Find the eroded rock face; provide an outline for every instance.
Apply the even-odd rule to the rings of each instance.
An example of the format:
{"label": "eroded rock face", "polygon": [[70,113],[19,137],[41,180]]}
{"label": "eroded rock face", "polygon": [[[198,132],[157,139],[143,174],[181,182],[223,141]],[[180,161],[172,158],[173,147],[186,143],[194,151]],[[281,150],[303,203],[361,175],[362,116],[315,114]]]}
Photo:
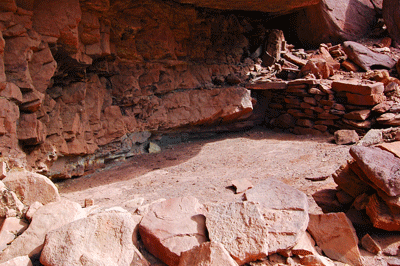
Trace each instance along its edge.
{"label": "eroded rock face", "polygon": [[[17,148],[18,142],[31,151],[27,161],[30,165],[48,175],[57,178],[66,178],[83,173],[87,164],[85,160],[78,164],[68,163],[72,157],[83,156],[97,152],[103,156],[111,142],[124,145],[123,140],[128,134],[202,125],[224,124],[239,120],[253,111],[253,101],[248,90],[240,87],[213,87],[213,80],[217,77],[223,78],[234,73],[240,83],[249,66],[240,62],[249,48],[249,41],[243,34],[247,31],[237,17],[222,15],[215,17],[192,6],[152,1],[127,2],[121,1],[94,3],[90,1],[64,0],[60,2],[46,1],[22,3],[18,12],[13,1],[4,6],[4,11],[9,12],[1,21],[0,30],[0,93],[4,96],[0,116],[0,140],[4,153]],[[67,156],[62,167],[52,167],[60,156]],[[213,38],[217,35],[223,38]]]}
{"label": "eroded rock face", "polygon": [[[198,126],[226,126],[237,122],[238,127],[246,125],[239,123],[246,119],[247,126],[260,123],[254,112],[256,101],[247,89],[242,88],[250,70],[254,69],[256,57],[265,58],[265,52],[271,53],[272,60],[279,61],[285,46],[283,31],[269,29],[268,21],[261,21],[251,15],[239,16],[231,10],[261,11],[274,16],[297,11],[301,8],[323,5],[314,0],[268,1],[222,1],[192,0],[164,1],[146,0],[134,1],[116,0],[89,1],[65,0],[56,2],[47,0],[43,1],[7,1],[1,5],[2,14],[0,22],[0,79],[0,111],[0,152],[7,155],[22,148],[27,154],[27,164],[36,170],[53,178],[66,178],[82,175],[87,168],[102,164],[108,158],[115,158],[115,151],[123,150],[130,155],[144,151],[139,146],[128,142],[131,134],[139,132],[183,129],[190,130]],[[334,6],[331,16],[322,16],[324,23],[317,21],[316,25],[335,24],[334,18],[340,18],[338,24],[342,35],[361,36],[375,16],[368,1],[343,1],[323,4]],[[336,8],[341,4],[348,5],[346,17],[352,17],[359,6],[365,8],[366,19],[359,25],[361,18],[354,16],[354,21],[342,21],[344,8]],[[317,75],[324,77],[332,75],[332,60],[325,62],[319,59],[311,65],[325,70]],[[317,130],[326,131],[326,125],[312,125]],[[310,127],[310,123],[303,124],[299,127]],[[328,31],[328,35],[335,35],[336,31]],[[271,46],[278,48],[272,54]],[[307,61],[297,58],[296,62]],[[296,56],[287,56],[293,60]]]}
{"label": "eroded rock face", "polygon": [[395,41],[395,45],[399,46],[400,42],[400,29],[397,22],[400,16],[399,7],[399,2],[395,0],[384,0],[383,3],[383,8],[382,13],[386,26],[387,24],[388,31],[390,35],[393,39]]}
{"label": "eroded rock face", "polygon": [[[377,20],[376,13],[373,6],[369,0],[358,0],[354,1],[344,0],[337,1],[333,0],[323,0],[317,4],[306,8],[297,15],[297,25],[302,25],[297,28],[298,36],[304,44],[309,45],[318,46],[321,42],[332,43],[337,43],[346,40],[356,40],[363,36],[368,35],[375,24]],[[378,7],[382,7],[382,2],[377,0]]]}

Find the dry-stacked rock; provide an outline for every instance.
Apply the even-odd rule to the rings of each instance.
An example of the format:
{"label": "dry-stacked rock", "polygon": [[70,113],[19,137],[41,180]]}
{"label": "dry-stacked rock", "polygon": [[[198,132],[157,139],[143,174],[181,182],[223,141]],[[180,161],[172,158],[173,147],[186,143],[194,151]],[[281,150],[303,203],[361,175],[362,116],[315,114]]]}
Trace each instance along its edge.
{"label": "dry-stacked rock", "polygon": [[400,206],[397,201],[400,195],[400,180],[398,171],[400,168],[400,159],[391,152],[375,147],[354,146],[350,148],[350,153],[355,160],[342,167],[332,176],[339,187],[354,199],[353,206],[359,210],[366,210],[366,213],[370,218],[374,227],[390,231],[400,231]]}

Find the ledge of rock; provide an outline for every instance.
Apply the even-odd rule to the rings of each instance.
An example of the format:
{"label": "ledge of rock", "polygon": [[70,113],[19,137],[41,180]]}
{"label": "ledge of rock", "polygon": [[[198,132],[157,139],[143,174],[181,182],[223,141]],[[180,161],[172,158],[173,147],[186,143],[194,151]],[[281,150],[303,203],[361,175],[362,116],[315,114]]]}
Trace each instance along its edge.
{"label": "ledge of rock", "polygon": [[318,4],[319,1],[313,0],[292,0],[283,2],[278,0],[259,2],[261,1],[242,1],[244,0],[236,1],[218,1],[218,2],[210,0],[174,0],[181,3],[192,4],[197,6],[211,8],[215,9],[230,10],[258,11],[262,12],[284,14],[290,12],[297,9]]}

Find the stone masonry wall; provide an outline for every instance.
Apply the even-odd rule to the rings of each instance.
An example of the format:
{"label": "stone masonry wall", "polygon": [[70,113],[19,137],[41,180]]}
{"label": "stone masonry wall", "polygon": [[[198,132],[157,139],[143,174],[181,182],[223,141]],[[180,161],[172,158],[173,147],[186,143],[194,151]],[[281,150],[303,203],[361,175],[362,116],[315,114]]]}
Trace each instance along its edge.
{"label": "stone masonry wall", "polygon": [[386,92],[384,83],[374,81],[357,79],[337,81],[318,79],[299,79],[291,81],[280,81],[252,84],[246,86],[250,89],[260,91],[263,96],[267,99],[268,105],[265,116],[265,123],[270,126],[288,130],[296,134],[308,134],[317,135],[331,133],[339,129],[353,129],[362,134],[372,128],[381,128],[399,125],[398,104],[390,100],[391,94],[390,88],[398,87],[397,83],[393,83],[392,86],[386,86]]}

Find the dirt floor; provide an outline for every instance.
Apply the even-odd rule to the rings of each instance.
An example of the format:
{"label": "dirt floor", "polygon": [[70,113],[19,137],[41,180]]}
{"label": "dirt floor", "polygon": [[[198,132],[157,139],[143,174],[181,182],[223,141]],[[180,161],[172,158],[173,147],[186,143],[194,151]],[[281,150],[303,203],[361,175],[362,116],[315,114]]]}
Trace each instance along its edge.
{"label": "dirt floor", "polygon": [[[57,183],[62,197],[75,201],[83,205],[86,198],[94,199],[95,204],[102,207],[121,206],[128,209],[136,208],[138,204],[147,204],[162,198],[170,198],[190,195],[199,199],[201,203],[224,201],[231,201],[239,199],[243,194],[235,194],[235,190],[231,187],[232,180],[245,178],[255,185],[263,179],[270,178],[278,179],[306,193],[309,197],[311,208],[315,207],[311,195],[315,192],[323,189],[336,187],[331,176],[334,171],[349,158],[349,146],[339,145],[334,144],[333,137],[300,136],[287,133],[276,132],[262,128],[256,128],[251,130],[233,133],[215,134],[206,137],[188,138],[173,144],[160,143],[162,148],[160,153],[139,155],[122,162],[116,162],[109,164],[103,169],[85,176]],[[321,181],[313,181],[308,179],[326,179]]]}

